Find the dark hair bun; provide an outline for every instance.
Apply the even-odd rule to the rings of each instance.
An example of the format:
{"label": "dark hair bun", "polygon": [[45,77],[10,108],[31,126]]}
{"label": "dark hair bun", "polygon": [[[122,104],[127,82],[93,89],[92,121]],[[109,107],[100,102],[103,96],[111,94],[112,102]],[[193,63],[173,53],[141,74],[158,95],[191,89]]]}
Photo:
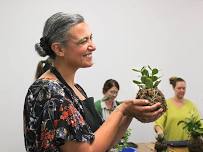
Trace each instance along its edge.
{"label": "dark hair bun", "polygon": [[40,43],[36,43],[35,45],[35,49],[38,54],[42,57],[48,56],[47,55],[47,54],[45,50],[40,46]]}
{"label": "dark hair bun", "polygon": [[174,85],[177,79],[177,78],[178,77],[174,76],[170,78],[169,79],[170,84]]}

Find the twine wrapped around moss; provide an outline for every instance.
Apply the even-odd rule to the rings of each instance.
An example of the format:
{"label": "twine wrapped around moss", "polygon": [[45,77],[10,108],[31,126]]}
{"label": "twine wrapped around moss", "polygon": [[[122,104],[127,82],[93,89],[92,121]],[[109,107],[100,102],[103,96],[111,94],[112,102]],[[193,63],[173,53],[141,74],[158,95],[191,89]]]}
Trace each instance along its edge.
{"label": "twine wrapped around moss", "polygon": [[152,105],[158,102],[162,103],[161,104],[161,109],[162,107],[163,111],[166,111],[167,110],[167,106],[165,100],[165,98],[162,92],[157,88],[152,88],[148,89],[140,89],[137,94],[136,99],[145,99],[151,102],[149,103]]}

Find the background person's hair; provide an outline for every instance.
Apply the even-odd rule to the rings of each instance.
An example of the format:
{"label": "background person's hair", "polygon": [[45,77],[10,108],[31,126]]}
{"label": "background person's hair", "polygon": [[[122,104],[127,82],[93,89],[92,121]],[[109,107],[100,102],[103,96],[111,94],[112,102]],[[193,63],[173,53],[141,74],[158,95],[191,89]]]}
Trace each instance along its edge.
{"label": "background person's hair", "polygon": [[40,56],[44,57],[48,55],[49,57],[53,59],[55,58],[55,54],[52,50],[51,48],[51,44],[55,42],[58,42],[65,46],[65,45],[68,40],[68,32],[72,26],[84,22],[84,18],[81,15],[77,14],[68,14],[60,12],[53,15],[49,18],[47,20],[44,27],[43,32],[42,38],[40,39],[40,43],[35,44],[35,49],[38,53]]}
{"label": "background person's hair", "polygon": [[185,83],[185,80],[179,77],[172,76],[174,77],[169,78],[169,83],[173,86],[171,87],[175,88],[177,83],[178,82],[184,81]]}
{"label": "background person's hair", "polygon": [[104,94],[110,89],[114,86],[119,90],[120,89],[119,84],[116,80],[112,79],[109,79],[105,81],[103,88],[103,94]]}

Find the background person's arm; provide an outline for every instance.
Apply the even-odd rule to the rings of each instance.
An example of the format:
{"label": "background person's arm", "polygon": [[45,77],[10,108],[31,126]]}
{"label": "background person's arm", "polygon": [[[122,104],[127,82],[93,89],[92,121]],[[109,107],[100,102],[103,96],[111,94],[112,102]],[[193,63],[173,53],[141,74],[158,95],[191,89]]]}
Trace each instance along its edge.
{"label": "background person's arm", "polygon": [[163,134],[163,130],[159,125],[155,125],[154,128],[155,132],[158,134]]}

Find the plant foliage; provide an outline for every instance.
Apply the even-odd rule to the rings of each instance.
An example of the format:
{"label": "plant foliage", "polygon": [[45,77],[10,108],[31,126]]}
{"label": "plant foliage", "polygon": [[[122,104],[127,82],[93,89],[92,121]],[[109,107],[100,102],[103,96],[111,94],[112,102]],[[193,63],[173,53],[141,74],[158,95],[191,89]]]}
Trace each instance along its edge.
{"label": "plant foliage", "polygon": [[139,81],[135,80],[132,81],[141,88],[143,89],[146,88],[146,89],[153,88],[157,88],[159,84],[161,81],[159,76],[158,75],[159,70],[156,68],[152,68],[148,65],[149,66],[144,66],[140,69],[131,69],[134,71],[139,73],[140,75],[140,79]]}
{"label": "plant foliage", "polygon": [[128,142],[130,134],[131,136],[132,129],[128,128],[130,129],[127,129],[122,139],[121,138],[121,143],[119,143],[116,145],[115,146],[115,147],[118,152],[121,151],[123,150],[121,149],[128,147]]}
{"label": "plant foliage", "polygon": [[188,135],[193,138],[196,138],[200,136],[203,136],[203,130],[202,125],[203,127],[202,123],[203,125],[202,121],[203,119],[199,119],[197,116],[193,115],[192,114],[190,118],[186,118],[185,120],[182,120],[178,122],[178,125],[183,124],[183,129],[187,131]]}

